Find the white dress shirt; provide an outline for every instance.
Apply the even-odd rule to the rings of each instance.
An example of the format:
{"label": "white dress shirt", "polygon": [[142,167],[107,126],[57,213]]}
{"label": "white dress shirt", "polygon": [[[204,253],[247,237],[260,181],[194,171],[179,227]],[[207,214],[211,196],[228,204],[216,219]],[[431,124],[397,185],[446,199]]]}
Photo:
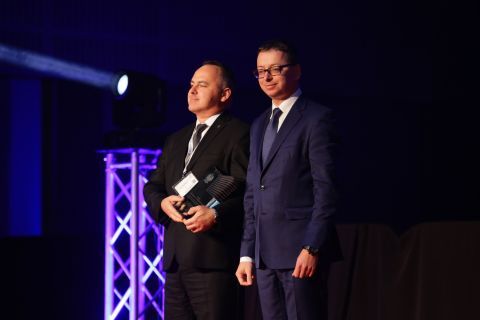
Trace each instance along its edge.
{"label": "white dress shirt", "polygon": [[[186,172],[186,168],[192,156],[196,149],[196,147],[194,151],[193,146],[193,138],[196,132],[196,126],[201,123],[197,119],[195,127],[195,129],[193,132],[188,144],[188,149],[187,154],[185,160],[185,164],[183,173],[185,174]],[[202,122],[208,126],[203,130],[199,144],[211,126],[215,121],[221,114],[221,113],[214,115],[210,117],[204,122]]]}

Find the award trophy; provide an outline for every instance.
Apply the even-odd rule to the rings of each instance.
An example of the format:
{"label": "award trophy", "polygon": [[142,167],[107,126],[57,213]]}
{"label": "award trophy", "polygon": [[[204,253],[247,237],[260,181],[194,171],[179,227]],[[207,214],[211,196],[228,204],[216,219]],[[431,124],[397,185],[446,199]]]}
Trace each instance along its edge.
{"label": "award trophy", "polygon": [[207,172],[207,173],[202,179],[198,179],[192,172],[188,172],[184,177],[173,186],[174,190],[181,196],[184,197],[186,206],[184,212],[188,211],[192,207],[200,205],[206,206],[210,208],[214,208],[227,199],[238,187],[238,183],[234,177],[221,174],[219,170],[214,168]]}

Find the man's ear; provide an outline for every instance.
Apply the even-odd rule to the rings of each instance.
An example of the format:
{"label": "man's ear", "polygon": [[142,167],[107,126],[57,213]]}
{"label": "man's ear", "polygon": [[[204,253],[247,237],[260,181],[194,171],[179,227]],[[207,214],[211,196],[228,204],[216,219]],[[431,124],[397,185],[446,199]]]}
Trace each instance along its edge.
{"label": "man's ear", "polygon": [[230,88],[227,87],[223,89],[221,95],[221,102],[226,102],[231,96],[232,92]]}

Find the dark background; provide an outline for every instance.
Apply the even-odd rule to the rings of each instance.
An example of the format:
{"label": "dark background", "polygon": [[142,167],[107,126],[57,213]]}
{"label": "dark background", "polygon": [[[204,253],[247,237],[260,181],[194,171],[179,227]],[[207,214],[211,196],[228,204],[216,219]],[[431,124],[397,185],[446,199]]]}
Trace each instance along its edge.
{"label": "dark background", "polygon": [[[154,74],[166,82],[168,105],[166,120],[158,131],[158,147],[162,146],[162,137],[193,121],[194,117],[187,110],[186,98],[190,77],[204,59],[218,59],[231,66],[237,77],[238,86],[232,112],[249,123],[269,105],[252,75],[258,45],[266,39],[281,38],[292,41],[299,49],[303,72],[302,91],[335,110],[340,143],[338,157],[339,223],[379,223],[388,225],[399,234],[419,222],[478,219],[479,210],[478,165],[479,134],[478,83],[478,4],[449,1],[415,1],[411,0],[296,2],[267,1],[259,2],[107,1],[16,0],[0,2],[0,43],[112,72],[125,69]],[[31,299],[38,308],[6,308],[22,315],[47,314],[51,317],[75,310],[78,319],[102,318],[103,295],[104,164],[97,150],[102,149],[105,135],[116,129],[112,123],[112,95],[108,91],[30,71],[0,61],[0,250],[7,253],[1,264],[3,294],[7,291],[6,307],[16,301],[25,307]],[[14,80],[32,80],[41,88],[41,184],[41,236],[32,238],[9,238],[9,160],[11,124],[9,118],[13,91],[8,88]],[[65,300],[60,306],[55,303],[56,299]],[[33,195],[24,194],[25,202]]]}

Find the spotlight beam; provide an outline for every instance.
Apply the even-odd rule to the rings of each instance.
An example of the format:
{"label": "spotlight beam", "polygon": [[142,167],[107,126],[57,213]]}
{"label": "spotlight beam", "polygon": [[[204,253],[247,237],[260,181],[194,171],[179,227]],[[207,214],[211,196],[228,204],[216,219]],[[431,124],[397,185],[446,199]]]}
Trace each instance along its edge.
{"label": "spotlight beam", "polygon": [[4,61],[12,64],[41,72],[47,74],[52,75],[71,80],[80,82],[97,87],[111,89],[112,84],[115,80],[115,74],[101,70],[96,69],[86,66],[62,60],[32,52],[5,45],[0,43],[0,61]]}

